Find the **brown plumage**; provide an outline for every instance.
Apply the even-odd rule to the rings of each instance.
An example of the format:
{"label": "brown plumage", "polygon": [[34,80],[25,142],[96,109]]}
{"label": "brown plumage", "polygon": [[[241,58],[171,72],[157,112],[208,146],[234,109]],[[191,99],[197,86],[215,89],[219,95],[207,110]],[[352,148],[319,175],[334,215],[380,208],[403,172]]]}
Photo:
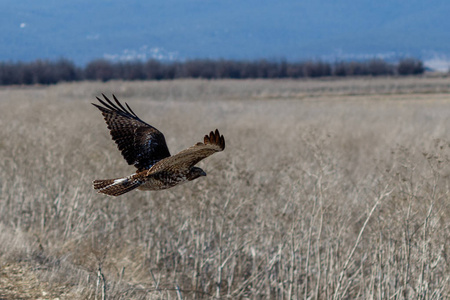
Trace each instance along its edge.
{"label": "brown plumage", "polygon": [[205,172],[194,165],[203,159],[217,152],[225,150],[225,139],[217,129],[204,137],[204,141],[182,151],[175,155],[171,156],[163,134],[157,129],[141,120],[125,102],[126,109],[113,94],[114,103],[103,94],[104,100],[96,97],[103,106],[92,103],[102,112],[111,135],[128,164],[133,165],[137,168],[137,172],[127,177],[103,180],[93,180],[93,186],[98,192],[113,196],[118,196],[137,188],[141,190],[157,190],[166,189],[185,182],[193,180],[201,176],[206,176]]}

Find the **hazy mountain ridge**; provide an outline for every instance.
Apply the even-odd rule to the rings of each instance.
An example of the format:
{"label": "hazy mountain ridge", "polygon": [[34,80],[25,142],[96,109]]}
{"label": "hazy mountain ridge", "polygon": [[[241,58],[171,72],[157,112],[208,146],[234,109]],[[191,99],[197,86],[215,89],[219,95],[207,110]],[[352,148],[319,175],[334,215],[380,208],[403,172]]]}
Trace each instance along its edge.
{"label": "hazy mountain ridge", "polygon": [[0,60],[32,60],[38,58],[50,58],[67,57],[79,64],[101,57],[131,58],[130,53],[135,53],[137,57],[151,58],[157,48],[156,58],[170,59],[209,58],[252,59],[264,58],[296,60],[313,58],[332,59],[381,55],[402,56],[413,56],[425,59],[434,53],[443,55],[450,52],[450,18],[450,4],[444,1],[434,1],[432,5],[419,1],[358,1],[341,1],[337,3],[330,1],[303,2],[287,1],[210,1],[202,0],[182,1],[178,0],[141,2],[137,1],[119,2],[105,0],[68,2],[48,1],[44,4],[30,0],[25,0],[20,2],[1,1],[0,23],[3,29],[0,40],[5,47],[0,48]]}

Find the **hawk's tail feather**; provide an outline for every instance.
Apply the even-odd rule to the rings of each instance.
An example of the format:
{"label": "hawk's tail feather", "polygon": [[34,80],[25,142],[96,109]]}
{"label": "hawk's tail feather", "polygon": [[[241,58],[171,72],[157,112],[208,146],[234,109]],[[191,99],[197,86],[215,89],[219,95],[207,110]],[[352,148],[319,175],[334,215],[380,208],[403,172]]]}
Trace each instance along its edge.
{"label": "hawk's tail feather", "polygon": [[115,179],[108,179],[104,180],[95,180],[92,182],[93,184],[94,189],[99,190],[97,189],[101,189],[113,183]]}
{"label": "hawk's tail feather", "polygon": [[123,178],[114,179],[98,180],[94,180],[93,183],[94,188],[97,192],[112,196],[118,196],[130,191],[140,186],[143,183],[140,180],[128,177]]}

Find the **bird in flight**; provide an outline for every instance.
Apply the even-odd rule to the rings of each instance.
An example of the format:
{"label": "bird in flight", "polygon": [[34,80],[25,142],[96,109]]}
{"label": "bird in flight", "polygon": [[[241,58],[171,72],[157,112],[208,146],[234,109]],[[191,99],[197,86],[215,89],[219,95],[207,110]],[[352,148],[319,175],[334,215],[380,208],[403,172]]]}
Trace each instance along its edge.
{"label": "bird in flight", "polygon": [[154,127],[141,120],[133,111],[127,103],[125,103],[126,109],[113,94],[114,103],[103,94],[104,100],[97,98],[101,105],[91,103],[101,111],[111,135],[128,164],[136,167],[137,171],[129,176],[119,178],[93,181],[93,187],[100,193],[112,196],[118,196],[137,188],[141,190],[160,190],[170,188],[182,183],[196,179],[207,174],[200,168],[194,166],[201,160],[217,152],[223,151],[225,147],[225,142],[224,138],[217,129],[204,137],[204,143],[200,142],[172,156],[169,151],[163,134]]}

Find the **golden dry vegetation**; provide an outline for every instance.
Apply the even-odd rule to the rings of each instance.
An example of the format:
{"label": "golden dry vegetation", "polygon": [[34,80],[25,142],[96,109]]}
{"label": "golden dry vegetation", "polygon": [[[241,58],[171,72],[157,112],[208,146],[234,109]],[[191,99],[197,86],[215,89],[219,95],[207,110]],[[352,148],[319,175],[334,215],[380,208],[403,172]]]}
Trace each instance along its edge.
{"label": "golden dry vegetation", "polygon": [[[448,78],[354,78],[339,80],[292,80],[216,81],[186,80],[151,82],[74,83],[43,87],[2,87],[0,93],[0,298],[15,299],[389,299],[444,299],[449,297],[450,181],[450,82]],[[129,175],[134,170],[125,162],[111,139],[99,111],[90,105],[101,92],[127,102],[140,117],[163,131],[172,154],[194,144],[216,127],[226,137],[227,149],[199,163],[208,176],[166,191],[152,192],[134,191],[117,198],[96,194],[91,187],[91,180]]]}

